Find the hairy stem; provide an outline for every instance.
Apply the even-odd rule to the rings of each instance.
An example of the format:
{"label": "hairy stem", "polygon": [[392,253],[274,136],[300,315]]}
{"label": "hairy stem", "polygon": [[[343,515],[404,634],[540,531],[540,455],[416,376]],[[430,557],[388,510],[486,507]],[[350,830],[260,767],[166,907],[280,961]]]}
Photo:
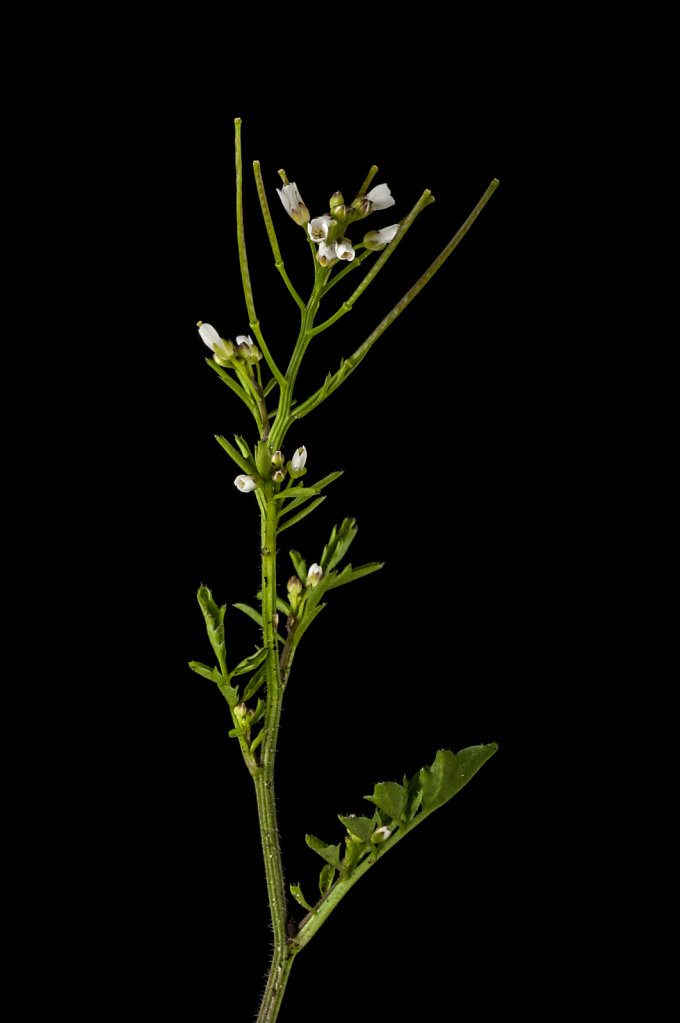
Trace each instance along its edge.
{"label": "hairy stem", "polygon": [[273,1023],[278,1013],[294,952],[288,943],[286,929],[288,916],[276,811],[274,776],[277,737],[279,728],[283,691],[283,685],[280,673],[278,641],[276,622],[276,533],[277,511],[270,482],[264,488],[261,510],[262,576],[262,604],[263,642],[268,651],[266,664],[267,694],[263,739],[260,748],[260,764],[255,777],[255,786],[265,871],[274,939],[274,951],[267,986],[258,1017],[258,1023]]}

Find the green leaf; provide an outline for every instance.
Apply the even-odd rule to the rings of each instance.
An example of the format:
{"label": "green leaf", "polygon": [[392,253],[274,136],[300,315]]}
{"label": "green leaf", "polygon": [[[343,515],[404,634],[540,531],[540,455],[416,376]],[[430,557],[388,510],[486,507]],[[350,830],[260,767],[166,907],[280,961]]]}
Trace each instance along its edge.
{"label": "green leaf", "polygon": [[329,572],[341,561],[356,536],[358,529],[355,518],[345,518],[339,528],[334,526],[328,543],[324,549],[320,563],[324,572]]}
{"label": "green leaf", "polygon": [[263,718],[265,713],[266,703],[262,699],[258,699],[258,703],[254,713],[252,717],[249,722],[251,727]]}
{"label": "green leaf", "polygon": [[216,604],[208,587],[202,585],[197,592],[198,601],[203,613],[210,642],[224,676],[227,677],[225,641],[224,618],[226,610],[226,605],[220,607]]}
{"label": "green leaf", "polygon": [[473,746],[462,750],[455,754],[449,750],[439,750],[432,765],[421,770],[419,774],[419,779],[422,790],[422,813],[428,814],[445,803],[463,787],[496,751],[498,747],[496,743]]}
{"label": "green leaf", "polygon": [[296,550],[290,550],[289,553],[290,557],[296,572],[303,585],[306,585],[307,573],[307,569],[306,562]]}
{"label": "green leaf", "polygon": [[418,772],[409,780],[404,777],[404,783],[407,793],[407,799],[405,808],[401,819],[408,825],[413,819],[421,806],[422,800],[422,787],[420,781],[420,772]]}
{"label": "green leaf", "polygon": [[241,661],[230,673],[231,677],[247,673],[256,669],[267,657],[267,647],[261,647],[254,653]]}
{"label": "green leaf", "polygon": [[216,683],[224,680],[218,668],[212,668],[200,662],[193,661],[189,663],[189,667],[198,674]]}
{"label": "green leaf", "polygon": [[352,816],[346,817],[339,815],[339,819],[347,829],[350,834],[364,843],[368,843],[375,828],[376,822],[374,818],[369,818],[361,816]]}
{"label": "green leaf", "polygon": [[[254,608],[244,603],[234,603],[232,606],[240,610],[253,620],[263,629],[263,623],[262,614]],[[284,643],[285,641],[283,637],[277,632],[277,636],[280,642]]]}
{"label": "green leaf", "polygon": [[243,699],[245,703],[260,690],[266,679],[266,664],[263,664],[257,671],[248,683],[243,694]]}
{"label": "green leaf", "polygon": [[250,749],[251,753],[254,752],[263,740],[264,736],[264,729],[263,728],[253,740],[250,745]]}
{"label": "green leaf", "polygon": [[281,491],[274,495],[274,500],[299,499],[308,497],[317,496],[319,492],[314,488],[297,486],[285,491]]}
{"label": "green leaf", "polygon": [[[279,533],[300,521],[322,504],[326,500],[326,496],[323,495],[301,510],[290,518],[285,520],[278,527],[278,533]],[[294,506],[292,505],[286,510],[289,510]]]}
{"label": "green leaf", "polygon": [[244,458],[246,458],[251,464],[255,464],[255,460],[253,454],[244,438],[240,435],[234,435],[234,438],[239,449]]}
{"label": "green leaf", "polygon": [[321,870],[319,880],[319,889],[322,896],[325,895],[332,885],[336,874],[336,869],[331,864],[327,863]]}
{"label": "green leaf", "polygon": [[313,835],[307,834],[305,840],[308,846],[334,868],[340,871],[343,870],[340,852],[340,844],[334,846],[328,845]]}
{"label": "green leaf", "polygon": [[372,796],[363,797],[373,803],[388,817],[399,820],[406,807],[408,793],[404,786],[395,782],[382,782],[376,784]]}
{"label": "green leaf", "polygon": [[299,884],[295,885],[291,883],[289,887],[291,893],[297,902],[304,908],[311,912],[316,912],[313,908],[305,899]]}
{"label": "green leaf", "polygon": [[302,637],[311,623],[327,605],[321,604],[305,614],[304,618],[300,620],[295,630],[291,643],[291,646],[294,650],[298,645]]}
{"label": "green leaf", "polygon": [[346,566],[338,573],[334,573],[326,588],[328,590],[332,589],[350,582],[372,573],[384,567],[384,563],[380,562],[371,562],[353,569],[351,564]]}
{"label": "green leaf", "polygon": [[223,682],[221,683],[217,683],[230,708],[234,708],[239,701],[239,692],[238,687],[232,687]]}

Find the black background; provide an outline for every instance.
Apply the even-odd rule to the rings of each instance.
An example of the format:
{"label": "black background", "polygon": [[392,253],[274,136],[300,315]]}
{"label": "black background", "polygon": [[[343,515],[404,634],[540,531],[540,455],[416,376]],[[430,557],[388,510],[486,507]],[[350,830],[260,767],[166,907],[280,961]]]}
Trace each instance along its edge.
{"label": "black background", "polygon": [[[369,224],[382,227],[406,215],[426,186],[436,195],[355,309],[310,345],[298,391],[304,396],[353,351],[446,244],[495,176],[501,185],[458,249],[337,394],[286,437],[286,453],[304,443],[310,480],[344,469],[319,511],[281,537],[279,577],[290,575],[289,548],[317,561],[332,526],[350,514],[359,522],[351,562],[385,561],[381,572],[337,591],[299,648],[284,706],[277,765],[277,794],[286,882],[299,882],[313,901],[321,861],[304,845],[305,832],[341,842],[338,813],[364,813],[374,782],[410,776],[438,750],[496,741],[501,749],[466,789],[357,885],[295,965],[280,1021],[334,1019],[393,1009],[430,1018],[527,1005],[526,964],[548,955],[552,938],[543,935],[544,885],[555,851],[545,827],[545,794],[534,774],[542,743],[559,716],[554,694],[569,676],[571,619],[561,578],[570,556],[567,521],[577,514],[562,482],[570,470],[561,413],[569,390],[558,321],[546,346],[548,292],[544,250],[555,216],[544,202],[555,143],[554,118],[534,87],[542,68],[525,69],[475,41],[462,68],[454,48],[435,31],[409,57],[408,41],[331,61],[316,54],[334,33],[303,45],[290,24],[268,54],[205,34],[199,52],[157,51],[147,70],[143,51],[119,71],[136,85],[122,101],[112,86],[98,113],[93,234],[105,239],[105,253],[92,277],[98,320],[107,347],[87,396],[96,510],[82,530],[99,601],[104,599],[104,694],[87,692],[89,773],[79,763],[76,806],[92,824],[92,851],[104,863],[92,884],[92,926],[111,927],[102,961],[102,1001],[117,1001],[137,982],[136,1008],[205,1020],[254,1018],[272,946],[254,796],[217,689],[188,670],[188,660],[212,660],[195,591],[207,583],[219,603],[252,602],[260,580],[256,500],[233,487],[236,470],[213,435],[253,434],[245,412],[207,365],[195,321],[211,322],[225,338],[249,332],[236,253],[233,118],[243,118],[245,221],[256,308],[269,348],[284,366],[296,336],[297,312],[274,267],[249,167],[259,159],[287,271],[303,295],[312,286],[308,247],[274,194],[282,166],[317,216],[338,187],[350,199],[374,162],[398,202]],[[255,649],[258,629],[235,609],[226,614],[231,663]]]}

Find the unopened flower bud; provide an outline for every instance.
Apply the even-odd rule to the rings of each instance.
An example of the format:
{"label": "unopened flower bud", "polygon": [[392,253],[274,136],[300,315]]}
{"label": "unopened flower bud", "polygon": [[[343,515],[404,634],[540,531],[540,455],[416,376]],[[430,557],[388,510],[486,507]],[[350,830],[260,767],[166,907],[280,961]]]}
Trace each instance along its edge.
{"label": "unopened flower bud", "polygon": [[255,490],[258,486],[260,482],[258,478],[252,475],[240,474],[234,481],[235,486],[242,492],[249,492]]}
{"label": "unopened flower bud", "polygon": [[329,206],[332,213],[334,213],[337,208],[344,206],[344,197],[340,191],[336,191],[331,197]]}
{"label": "unopened flower bud", "polygon": [[385,842],[389,838],[392,833],[391,829],[384,825],[376,829],[371,836],[371,842],[376,845]]}
{"label": "unopened flower bud", "polygon": [[316,562],[310,566],[307,576],[306,587],[315,588],[318,584],[323,576],[323,572],[320,566]]}
{"label": "unopened flower bud", "polygon": [[251,711],[249,716],[249,711],[247,706],[243,701],[234,707],[234,717],[238,725],[244,726],[248,721],[248,717],[253,715]]}
{"label": "unopened flower bud", "polygon": [[278,451],[274,452],[271,458],[271,463],[274,468],[278,468],[282,467],[285,463],[285,458],[281,450],[276,450]]}
{"label": "unopened flower bud", "polygon": [[297,576],[293,576],[288,580],[287,587],[287,593],[293,614],[297,611],[303,587],[301,580]]}
{"label": "unopened flower bud", "polygon": [[273,481],[278,483],[282,482],[285,478],[286,474],[285,468],[279,468],[274,470],[272,477]]}

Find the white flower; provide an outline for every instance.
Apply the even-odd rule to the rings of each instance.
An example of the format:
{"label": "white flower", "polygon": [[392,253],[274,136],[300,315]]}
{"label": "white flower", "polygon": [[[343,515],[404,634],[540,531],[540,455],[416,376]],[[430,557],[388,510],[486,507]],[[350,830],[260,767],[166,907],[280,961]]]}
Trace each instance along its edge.
{"label": "white flower", "polygon": [[383,825],[375,830],[371,837],[371,842],[375,844],[380,844],[387,840],[392,833],[391,829],[385,825]]}
{"label": "white flower", "polygon": [[365,198],[369,200],[371,204],[370,208],[370,212],[387,208],[395,204],[396,200],[392,196],[389,188],[386,182],[376,186],[367,193]]}
{"label": "white flower", "polygon": [[400,224],[396,224],[377,230],[370,231],[365,235],[363,240],[366,247],[372,250],[376,250],[385,247],[388,243],[392,241],[400,227]]}
{"label": "white flower", "polygon": [[327,238],[332,219],[328,213],[320,217],[312,219],[308,224],[307,227],[310,238],[317,243],[323,241]]}
{"label": "white flower", "polygon": [[233,355],[234,351],[233,344],[229,341],[224,341],[219,335],[212,325],[200,321],[197,325],[199,330],[199,335],[206,345],[212,350],[216,362],[220,365],[226,365]]}
{"label": "white flower", "polygon": [[250,347],[254,345],[252,339],[249,335],[238,335],[236,338],[236,342],[239,344],[244,344]]}
{"label": "white flower", "polygon": [[287,184],[281,189],[277,189],[278,194],[286,211],[297,224],[302,225],[308,223],[310,218],[309,211],[301,197],[295,182]]}
{"label": "white flower", "polygon": [[316,562],[309,567],[306,582],[307,587],[315,588],[318,584],[323,576],[323,572],[320,566]]}
{"label": "white flower", "polygon": [[298,448],[294,453],[291,462],[293,469],[296,471],[304,468],[307,458],[307,451],[304,445]]}
{"label": "white flower", "polygon": [[324,241],[320,241],[316,259],[322,267],[332,266],[337,260],[338,256],[337,249],[337,244],[335,241],[328,244]]}
{"label": "white flower", "polygon": [[235,486],[242,492],[250,492],[257,488],[259,482],[257,478],[251,475],[241,474],[234,481]]}
{"label": "white flower", "polygon": [[336,253],[338,258],[348,261],[352,261],[355,256],[355,252],[349,239],[345,238],[340,238],[336,244]]}
{"label": "white flower", "polygon": [[198,328],[199,335],[204,342],[210,349],[214,351],[215,347],[221,340],[220,336],[214,327],[210,324],[199,321]]}

